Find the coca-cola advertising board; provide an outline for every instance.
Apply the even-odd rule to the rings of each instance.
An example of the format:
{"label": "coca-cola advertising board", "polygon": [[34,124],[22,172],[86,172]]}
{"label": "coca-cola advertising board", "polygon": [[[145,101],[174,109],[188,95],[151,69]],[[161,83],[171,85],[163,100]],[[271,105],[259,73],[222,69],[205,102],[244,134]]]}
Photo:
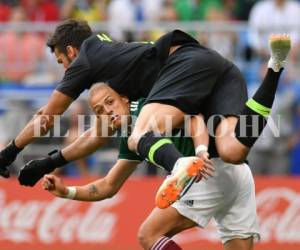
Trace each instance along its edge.
{"label": "coca-cola advertising board", "polygon": [[[81,202],[57,198],[43,190],[40,183],[33,188],[20,186],[16,180],[0,180],[0,250],[89,250],[93,249],[102,250],[136,250],[141,248],[138,244],[136,236],[139,226],[154,207],[154,196],[162,180],[161,178],[133,178],[126,183],[117,195],[112,198],[99,202]],[[256,245],[254,249],[267,250],[300,250],[300,178],[284,177],[255,177],[256,188],[257,208],[260,222],[261,242]],[[204,229],[197,229],[189,230],[178,235],[173,239],[185,250],[218,250],[222,248],[214,223],[212,222]],[[65,182],[70,185],[80,185],[91,181],[91,179],[66,179]]]}

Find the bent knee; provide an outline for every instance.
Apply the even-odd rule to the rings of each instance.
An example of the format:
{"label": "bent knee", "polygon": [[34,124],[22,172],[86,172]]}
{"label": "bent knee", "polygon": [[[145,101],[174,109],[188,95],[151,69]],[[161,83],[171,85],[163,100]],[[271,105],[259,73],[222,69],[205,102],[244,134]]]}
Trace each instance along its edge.
{"label": "bent knee", "polygon": [[229,147],[227,148],[218,149],[218,153],[220,158],[225,162],[233,164],[240,164],[244,162],[246,157],[244,153],[240,152],[239,150],[235,150]]}
{"label": "bent knee", "polygon": [[143,225],[141,225],[138,231],[137,237],[138,239],[139,244],[144,248],[142,249],[151,249],[152,245],[153,245],[153,241],[151,236],[148,230],[147,231]]}
{"label": "bent knee", "polygon": [[128,139],[128,147],[130,151],[137,152],[138,143],[139,143],[140,136],[135,134],[133,134],[129,136]]}

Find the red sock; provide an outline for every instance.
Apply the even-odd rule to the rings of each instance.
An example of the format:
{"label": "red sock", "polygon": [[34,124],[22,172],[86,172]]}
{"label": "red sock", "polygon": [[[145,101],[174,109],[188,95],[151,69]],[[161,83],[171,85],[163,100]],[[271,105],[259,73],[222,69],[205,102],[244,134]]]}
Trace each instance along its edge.
{"label": "red sock", "polygon": [[154,245],[152,246],[151,250],[182,250],[174,241],[167,237],[164,236],[162,237],[156,241]]}

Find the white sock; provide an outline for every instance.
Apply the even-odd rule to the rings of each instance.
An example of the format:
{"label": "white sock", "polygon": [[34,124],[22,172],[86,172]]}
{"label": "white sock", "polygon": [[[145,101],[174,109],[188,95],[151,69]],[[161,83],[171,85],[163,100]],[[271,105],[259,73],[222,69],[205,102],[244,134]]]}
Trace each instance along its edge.
{"label": "white sock", "polygon": [[271,57],[268,62],[268,68],[269,68],[273,69],[274,72],[279,72],[282,67],[283,69],[284,65],[285,67],[286,61],[277,61],[275,60]]}

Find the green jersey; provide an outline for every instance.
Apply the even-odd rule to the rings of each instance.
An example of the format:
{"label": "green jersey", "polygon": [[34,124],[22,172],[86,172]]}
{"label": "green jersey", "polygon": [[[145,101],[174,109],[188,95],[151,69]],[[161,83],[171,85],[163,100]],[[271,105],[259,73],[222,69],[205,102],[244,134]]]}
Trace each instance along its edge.
{"label": "green jersey", "polygon": [[[193,156],[195,155],[195,151],[193,142],[191,138],[178,136],[179,134],[180,136],[181,130],[179,129],[175,129],[172,134],[177,135],[175,136],[170,138],[176,147],[182,154],[184,156]],[[128,137],[123,137],[121,140],[119,148],[119,154],[118,159],[123,159],[133,161],[142,161],[144,160],[135,153],[129,150],[127,142],[128,141]],[[140,99],[140,100],[133,102],[131,102],[130,109],[130,115],[136,117],[137,117],[144,103],[145,99]]]}

